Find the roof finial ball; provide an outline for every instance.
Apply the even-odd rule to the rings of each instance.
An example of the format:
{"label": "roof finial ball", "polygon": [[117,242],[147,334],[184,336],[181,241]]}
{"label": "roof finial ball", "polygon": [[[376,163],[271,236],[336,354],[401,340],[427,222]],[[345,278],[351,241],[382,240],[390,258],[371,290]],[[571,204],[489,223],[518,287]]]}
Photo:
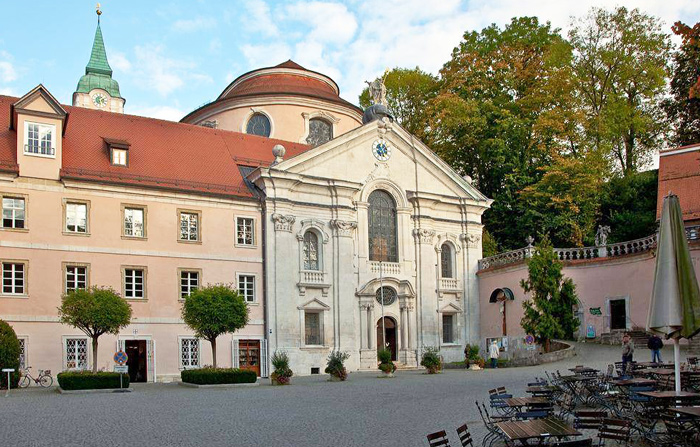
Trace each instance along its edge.
{"label": "roof finial ball", "polygon": [[100,3],[97,3],[96,6],[96,13],[98,17],[98,22],[99,24],[101,13],[102,15],[101,7]]}
{"label": "roof finial ball", "polygon": [[276,165],[282,162],[284,156],[286,152],[286,150],[284,146],[280,144],[276,144],[272,149],[272,153],[275,158],[274,163],[273,161],[272,166]]}
{"label": "roof finial ball", "polygon": [[387,91],[384,82],[388,74],[388,70],[386,70],[381,78],[377,77],[373,82],[365,81],[368,86],[372,104],[364,111],[363,118],[363,124],[366,124],[376,120],[382,120],[386,117],[393,122],[394,118],[388,107],[388,102],[386,98]]}

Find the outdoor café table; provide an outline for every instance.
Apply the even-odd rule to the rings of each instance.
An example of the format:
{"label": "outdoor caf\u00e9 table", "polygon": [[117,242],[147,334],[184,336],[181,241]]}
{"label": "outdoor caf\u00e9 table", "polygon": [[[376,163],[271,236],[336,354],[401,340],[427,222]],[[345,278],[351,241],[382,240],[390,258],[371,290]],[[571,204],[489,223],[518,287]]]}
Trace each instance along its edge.
{"label": "outdoor caf\u00e9 table", "polygon": [[674,408],[672,411],[683,414],[684,415],[690,416],[696,419],[700,419],[700,407],[677,407],[679,408]]}
{"label": "outdoor caf\u00e9 table", "polygon": [[546,399],[541,397],[520,397],[518,398],[508,398],[504,400],[505,404],[510,407],[529,407],[548,406],[552,404]]}
{"label": "outdoor caf\u00e9 table", "polygon": [[560,439],[565,437],[574,436],[579,436],[582,434],[570,426],[562,421],[554,418],[545,418],[520,421],[507,421],[499,422],[495,424],[511,442],[518,442],[522,445],[529,445],[530,440],[536,440],[537,444],[541,444],[545,439],[552,438]]}
{"label": "outdoor caf\u00e9 table", "polygon": [[640,378],[633,378],[631,379],[615,380],[611,382],[614,385],[619,387],[640,386],[648,386],[655,385],[656,381],[652,379]]}
{"label": "outdoor caf\u00e9 table", "polygon": [[652,398],[655,401],[662,402],[669,406],[677,403],[686,404],[692,404],[696,402],[700,402],[700,393],[682,391],[678,393],[674,391],[651,391],[647,392],[640,392],[636,394]]}
{"label": "outdoor caf\u00e9 table", "polygon": [[549,396],[558,390],[558,387],[554,386],[531,386],[526,389],[527,393],[531,394],[536,397],[540,396]]}
{"label": "outdoor caf\u00e9 table", "polygon": [[582,374],[586,375],[599,372],[599,370],[589,367],[584,367],[586,366],[581,367],[577,366],[578,367],[571,368],[568,370],[576,374]]}

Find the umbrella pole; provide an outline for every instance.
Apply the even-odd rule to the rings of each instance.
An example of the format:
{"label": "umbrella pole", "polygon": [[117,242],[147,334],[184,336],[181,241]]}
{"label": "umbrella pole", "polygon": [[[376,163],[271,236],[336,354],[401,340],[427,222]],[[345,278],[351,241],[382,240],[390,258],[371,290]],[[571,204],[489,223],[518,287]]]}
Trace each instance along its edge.
{"label": "umbrella pole", "polygon": [[675,380],[675,390],[678,394],[681,390],[681,385],[680,362],[680,348],[678,339],[674,339],[674,346]]}

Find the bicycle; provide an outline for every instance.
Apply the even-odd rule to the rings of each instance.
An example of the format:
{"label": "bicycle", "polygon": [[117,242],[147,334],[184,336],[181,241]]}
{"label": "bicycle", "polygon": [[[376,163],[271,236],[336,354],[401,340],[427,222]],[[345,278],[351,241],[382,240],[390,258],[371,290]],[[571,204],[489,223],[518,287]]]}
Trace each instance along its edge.
{"label": "bicycle", "polygon": [[37,384],[44,388],[50,387],[53,383],[53,379],[51,376],[51,370],[39,370],[39,375],[35,378],[31,375],[30,371],[31,367],[23,368],[22,374],[22,378],[19,383],[19,388],[26,388],[30,385],[32,380]]}

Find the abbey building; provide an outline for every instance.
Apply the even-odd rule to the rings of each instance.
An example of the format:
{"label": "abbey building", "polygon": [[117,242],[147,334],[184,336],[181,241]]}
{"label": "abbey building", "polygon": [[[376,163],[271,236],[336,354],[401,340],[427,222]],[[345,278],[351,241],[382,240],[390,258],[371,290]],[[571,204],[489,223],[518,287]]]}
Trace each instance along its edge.
{"label": "abbey building", "polygon": [[114,287],[133,306],[132,324],[116,336],[104,335],[100,340],[99,367],[111,370],[113,350],[120,348],[129,353],[129,371],[133,381],[176,380],[181,370],[211,364],[210,345],[195,338],[179,317],[181,304],[191,291],[208,283],[232,283],[249,303],[250,321],[245,329],[219,338],[217,356],[221,365],[253,369],[263,378],[269,374],[269,356],[276,350],[288,351],[295,374],[322,373],[330,350],[347,350],[349,370],[376,369],[378,347],[387,346],[398,363],[415,367],[423,347],[439,347],[446,361],[462,360],[464,343],[480,343],[477,261],[481,258],[481,215],[492,203],[427,147],[392,120],[379,90],[373,106],[365,112],[342,98],[336,82],[291,61],[241,74],[216,99],[175,123],[125,114],[125,103],[108,62],[99,24],[85,74],[79,79],[71,106],[61,104],[41,84],[21,98],[0,96],[0,194],[3,210],[0,245],[3,281],[0,296],[0,318],[8,321],[21,338],[24,364],[55,371],[84,368],[92,363],[88,340],[79,330],[59,324],[56,310],[65,291],[97,285]]}

